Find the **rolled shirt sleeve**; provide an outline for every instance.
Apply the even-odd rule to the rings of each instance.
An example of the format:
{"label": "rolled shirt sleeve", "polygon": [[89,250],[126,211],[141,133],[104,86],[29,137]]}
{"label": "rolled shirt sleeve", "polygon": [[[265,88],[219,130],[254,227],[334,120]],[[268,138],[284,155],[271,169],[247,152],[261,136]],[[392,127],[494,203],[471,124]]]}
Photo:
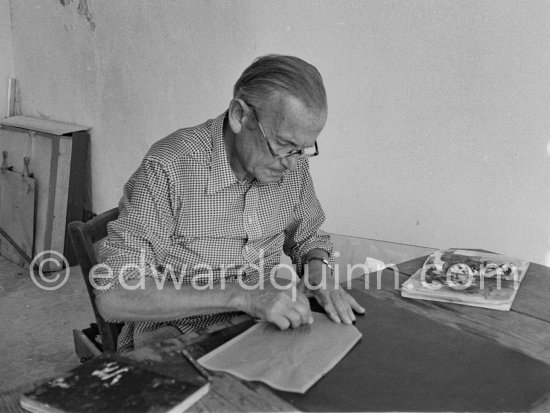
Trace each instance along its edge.
{"label": "rolled shirt sleeve", "polygon": [[174,226],[174,215],[172,209],[170,182],[168,175],[158,163],[146,158],[124,187],[124,192],[119,204],[119,218],[108,225],[108,236],[103,242],[100,249],[100,255],[103,262],[96,273],[101,275],[95,282],[101,288],[96,288],[96,295],[104,293],[122,283],[132,285],[131,280],[147,276],[155,276],[159,273],[156,270],[166,254],[170,239]]}

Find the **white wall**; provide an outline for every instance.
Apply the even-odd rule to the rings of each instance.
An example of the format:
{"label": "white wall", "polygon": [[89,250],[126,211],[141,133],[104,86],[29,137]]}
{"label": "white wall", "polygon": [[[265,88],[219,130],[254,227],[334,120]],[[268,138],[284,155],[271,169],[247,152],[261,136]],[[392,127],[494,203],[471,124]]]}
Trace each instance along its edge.
{"label": "white wall", "polygon": [[550,2],[544,1],[308,1],[263,1],[73,0],[11,1],[16,76],[21,84],[23,113],[93,126],[92,156],[94,209],[99,212],[117,203],[123,184],[153,142],[179,127],[193,125],[221,113],[229,102],[234,81],[255,56],[271,52],[295,54],[316,65],[325,78],[330,104],[329,122],[320,139],[321,156],[311,162],[317,191],[327,211],[327,231],[434,247],[462,246],[488,249],[550,264],[550,191],[550,46]]}
{"label": "white wall", "polygon": [[9,77],[14,77],[14,69],[13,54],[12,35],[9,0],[0,0],[0,117],[6,116],[7,112],[7,85]]}

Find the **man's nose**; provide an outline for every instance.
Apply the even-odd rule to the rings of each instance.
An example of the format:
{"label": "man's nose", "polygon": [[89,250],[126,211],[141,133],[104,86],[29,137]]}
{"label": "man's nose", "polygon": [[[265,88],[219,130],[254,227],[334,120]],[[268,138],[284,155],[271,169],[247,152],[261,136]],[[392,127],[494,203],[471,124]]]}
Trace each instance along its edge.
{"label": "man's nose", "polygon": [[296,170],[297,162],[297,156],[293,155],[292,155],[285,158],[281,159],[281,162],[286,169],[292,171]]}

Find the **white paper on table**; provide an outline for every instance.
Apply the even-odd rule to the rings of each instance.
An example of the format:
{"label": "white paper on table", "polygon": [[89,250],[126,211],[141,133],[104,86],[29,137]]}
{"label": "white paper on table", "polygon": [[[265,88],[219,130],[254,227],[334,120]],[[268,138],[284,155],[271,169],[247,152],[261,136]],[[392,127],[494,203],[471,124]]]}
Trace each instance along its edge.
{"label": "white paper on table", "polygon": [[304,393],[343,358],[360,339],[362,335],[356,327],[332,322],[325,314],[313,313],[314,324],[283,331],[279,330],[275,325],[262,321],[218,348],[200,358],[198,362],[207,369],[227,372],[245,380],[261,381],[276,389],[299,393]]}

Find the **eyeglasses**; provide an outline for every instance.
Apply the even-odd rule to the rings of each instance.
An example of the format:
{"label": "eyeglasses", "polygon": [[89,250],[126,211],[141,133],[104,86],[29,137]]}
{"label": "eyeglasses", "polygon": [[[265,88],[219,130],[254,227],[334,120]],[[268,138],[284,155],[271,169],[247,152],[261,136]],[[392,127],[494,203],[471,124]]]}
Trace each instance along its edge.
{"label": "eyeglasses", "polygon": [[255,109],[253,106],[245,102],[252,110],[256,118],[261,133],[265,140],[269,150],[272,155],[275,159],[282,159],[294,156],[298,158],[308,158],[313,157],[319,155],[319,151],[317,142],[315,142],[314,146],[298,150],[291,150],[286,153],[282,154],[277,154],[273,149],[269,141],[259,120],[259,118]]}

